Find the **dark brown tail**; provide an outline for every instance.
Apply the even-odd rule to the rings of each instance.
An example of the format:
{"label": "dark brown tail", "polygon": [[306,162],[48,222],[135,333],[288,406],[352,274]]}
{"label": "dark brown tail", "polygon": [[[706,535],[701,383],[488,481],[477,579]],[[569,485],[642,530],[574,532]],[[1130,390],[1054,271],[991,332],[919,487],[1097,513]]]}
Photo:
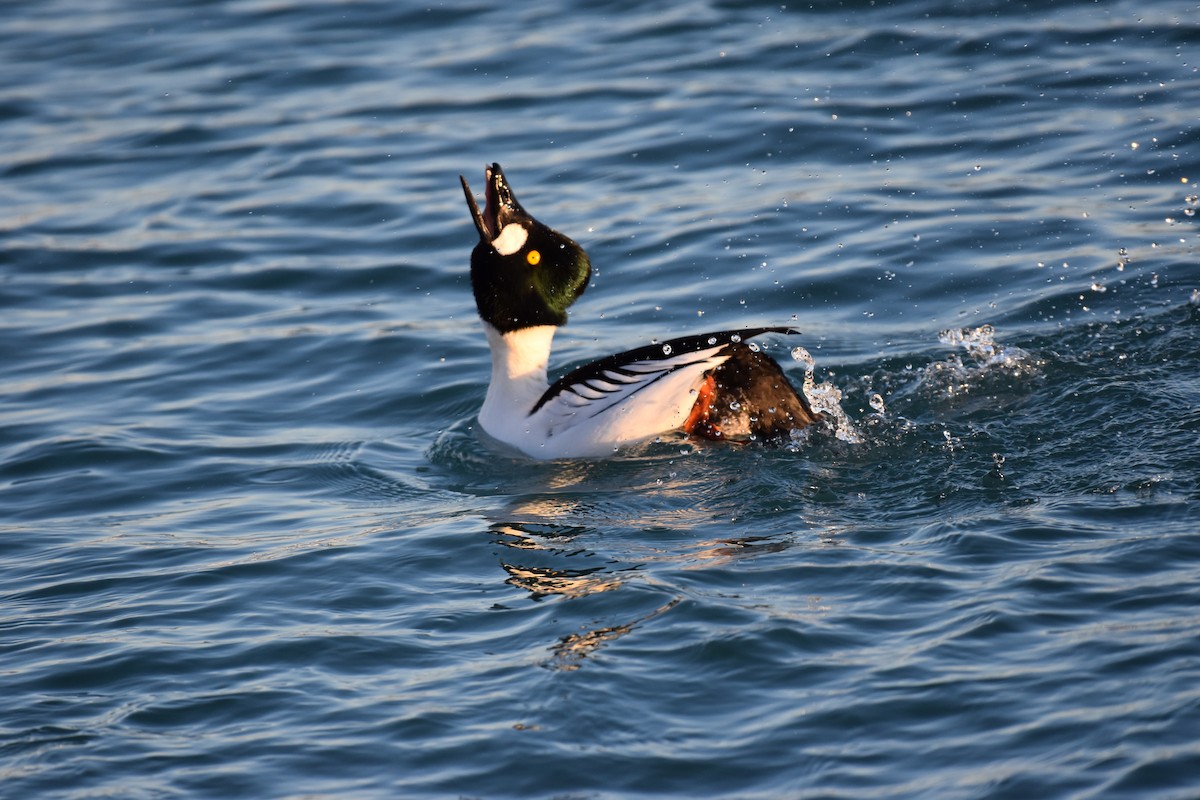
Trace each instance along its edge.
{"label": "dark brown tail", "polygon": [[711,439],[775,441],[788,438],[793,430],[801,429],[820,419],[802,393],[795,389],[774,360],[744,344],[731,345],[731,357],[708,373],[684,429],[687,433]]}

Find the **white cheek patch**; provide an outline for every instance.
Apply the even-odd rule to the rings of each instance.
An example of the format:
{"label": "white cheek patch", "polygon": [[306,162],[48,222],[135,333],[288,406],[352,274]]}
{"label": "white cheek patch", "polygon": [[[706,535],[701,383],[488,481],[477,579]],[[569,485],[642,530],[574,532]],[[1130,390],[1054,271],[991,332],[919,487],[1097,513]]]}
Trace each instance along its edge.
{"label": "white cheek patch", "polygon": [[528,230],[516,223],[508,223],[492,242],[492,246],[502,255],[506,256],[514,254],[522,248],[528,237]]}

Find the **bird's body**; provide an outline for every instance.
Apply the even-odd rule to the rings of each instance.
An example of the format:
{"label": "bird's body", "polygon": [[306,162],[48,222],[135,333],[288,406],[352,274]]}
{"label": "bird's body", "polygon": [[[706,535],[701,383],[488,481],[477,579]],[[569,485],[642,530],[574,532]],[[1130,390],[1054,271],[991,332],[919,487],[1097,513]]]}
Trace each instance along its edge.
{"label": "bird's body", "polygon": [[547,459],[603,456],[673,430],[709,439],[737,441],[781,439],[817,419],[805,398],[793,388],[776,363],[744,340],[767,333],[796,333],[787,327],[714,332],[675,339],[616,354],[577,368],[550,385],[546,370],[555,329],[566,322],[566,310],[585,290],[590,273],[589,258],[579,245],[529,216],[516,201],[497,163],[487,170],[487,207],[480,213],[464,178],[462,184],[481,240],[472,253],[472,286],[492,354],[491,380],[478,422],[490,436],[532,457]]}

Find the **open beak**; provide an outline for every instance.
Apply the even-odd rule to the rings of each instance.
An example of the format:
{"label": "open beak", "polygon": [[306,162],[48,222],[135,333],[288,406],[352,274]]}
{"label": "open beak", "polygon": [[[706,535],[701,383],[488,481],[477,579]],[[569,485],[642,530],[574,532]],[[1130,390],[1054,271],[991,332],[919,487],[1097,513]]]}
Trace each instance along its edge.
{"label": "open beak", "polygon": [[460,175],[460,179],[472,217],[482,242],[490,243],[498,237],[506,224],[516,219],[528,219],[528,216],[514,196],[498,163],[494,163],[485,169],[485,209],[481,212],[465,178]]}

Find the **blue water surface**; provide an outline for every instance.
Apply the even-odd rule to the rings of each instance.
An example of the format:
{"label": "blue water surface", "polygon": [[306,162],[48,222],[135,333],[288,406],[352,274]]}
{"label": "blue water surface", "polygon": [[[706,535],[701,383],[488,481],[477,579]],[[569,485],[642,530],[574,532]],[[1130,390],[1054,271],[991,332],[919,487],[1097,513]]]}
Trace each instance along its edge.
{"label": "blue water surface", "polygon": [[[0,788],[3,798],[1010,798],[1194,798],[1200,795],[1200,9],[1196,2],[838,2],[527,3],[276,0],[7,0],[0,14]],[[802,336],[761,340],[798,385],[807,378],[835,422],[785,448],[723,447],[669,437],[600,461],[531,462],[493,451],[474,427],[491,364],[466,274],[475,233],[457,181],[499,160],[526,208],[588,248],[596,275],[556,342],[552,371],[672,335],[754,325],[796,325]]]}

